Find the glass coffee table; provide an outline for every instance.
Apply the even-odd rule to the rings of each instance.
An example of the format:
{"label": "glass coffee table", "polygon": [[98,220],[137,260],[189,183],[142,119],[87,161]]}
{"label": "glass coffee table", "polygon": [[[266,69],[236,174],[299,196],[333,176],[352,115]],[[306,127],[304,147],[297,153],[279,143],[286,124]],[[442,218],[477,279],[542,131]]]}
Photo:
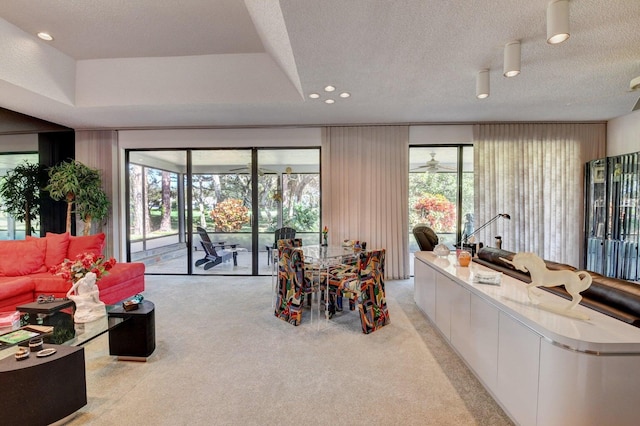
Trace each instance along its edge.
{"label": "glass coffee table", "polygon": [[[24,339],[20,341],[10,338],[3,341],[2,336],[7,336],[9,332],[0,335],[0,359],[14,355],[15,351],[9,349],[20,345],[24,346],[31,339],[35,337],[42,337],[45,344],[50,344],[72,346],[82,346],[109,331],[110,354],[119,356],[122,360],[124,356],[146,358],[155,350],[155,322],[154,315],[155,307],[153,303],[147,300],[142,300],[137,310],[126,311],[121,302],[111,305],[106,305],[106,315],[94,321],[83,323],[74,323],[72,314],[73,308],[73,302],[69,300],[60,300],[49,303],[33,303],[22,305],[17,307],[21,314],[21,321]],[[122,344],[126,340],[130,345]],[[138,341],[144,340],[143,344]]]}

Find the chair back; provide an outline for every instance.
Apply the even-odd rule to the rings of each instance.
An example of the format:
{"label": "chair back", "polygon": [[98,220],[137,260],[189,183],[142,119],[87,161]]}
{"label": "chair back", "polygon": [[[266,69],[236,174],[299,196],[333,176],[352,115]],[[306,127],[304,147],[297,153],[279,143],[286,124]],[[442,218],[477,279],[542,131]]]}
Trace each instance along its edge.
{"label": "chair back", "polygon": [[207,231],[203,228],[199,226],[196,229],[202,241],[208,242],[211,243],[210,237],[208,235]]}
{"label": "chair back", "polygon": [[363,333],[368,334],[389,323],[390,322],[386,301],[385,286],[384,281],[385,259],[386,251],[383,249],[360,253],[358,271],[358,275],[360,286],[360,299],[359,308]]}
{"label": "chair back", "polygon": [[419,247],[421,251],[433,251],[436,245],[438,245],[439,240],[436,234],[433,229],[426,225],[416,225],[413,229],[413,234]]}
{"label": "chair back", "polygon": [[281,239],[276,241],[277,247],[278,250],[282,250],[281,249],[286,247],[293,248],[302,247],[302,239],[300,238],[294,239],[296,238],[291,238],[293,239]]}
{"label": "chair back", "polygon": [[211,241],[206,230],[201,227],[196,227],[197,231],[201,239],[201,244],[206,254],[215,258],[219,256],[214,245]]}
{"label": "chair back", "polygon": [[275,316],[296,326],[300,324],[302,316],[302,311],[304,296],[307,291],[308,284],[305,278],[304,259],[304,255],[301,250],[293,246],[297,241],[289,239],[290,240],[278,240],[278,247],[279,254],[278,265],[278,289],[274,314]]}
{"label": "chair back", "polygon": [[296,231],[294,228],[288,227],[281,227],[283,228],[276,229],[274,232],[274,248],[275,248],[279,240],[287,239],[291,239],[295,238]]}

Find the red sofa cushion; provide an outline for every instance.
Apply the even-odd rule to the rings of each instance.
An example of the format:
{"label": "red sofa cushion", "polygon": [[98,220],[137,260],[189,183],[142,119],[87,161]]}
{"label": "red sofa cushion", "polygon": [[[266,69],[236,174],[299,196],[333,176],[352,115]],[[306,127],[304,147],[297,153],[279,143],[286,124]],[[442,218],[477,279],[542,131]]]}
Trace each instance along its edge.
{"label": "red sofa cushion", "polygon": [[30,277],[0,277],[0,311],[14,311],[17,306],[24,304],[29,303],[34,301],[34,289],[35,285],[33,281]]}
{"label": "red sofa cushion", "polygon": [[[48,232],[46,235],[46,247],[44,263],[47,268],[51,268],[52,266],[56,266],[62,263],[66,257],[69,244],[70,238],[68,233],[58,234]],[[26,236],[26,240],[37,238],[32,236]]]}
{"label": "red sofa cushion", "polygon": [[48,268],[61,264],[67,256],[68,249],[70,242],[70,237],[69,233],[58,234],[46,232],[47,248],[45,258],[45,266]]}
{"label": "red sofa cushion", "polygon": [[42,238],[31,238],[26,240],[6,241],[0,242],[0,276],[19,276],[46,271],[47,269],[44,263],[47,241]]}
{"label": "red sofa cushion", "polygon": [[44,273],[33,274],[29,276],[35,284],[34,288],[35,298],[39,295],[54,295],[57,297],[65,297],[67,292],[71,287],[71,282],[66,280],[59,276],[52,274],[49,272],[42,272]]}
{"label": "red sofa cushion", "polygon": [[67,258],[73,260],[75,259],[77,255],[87,253],[93,253],[97,255],[101,255],[104,247],[105,234],[103,233],[85,236],[70,236],[69,246],[67,252]]}

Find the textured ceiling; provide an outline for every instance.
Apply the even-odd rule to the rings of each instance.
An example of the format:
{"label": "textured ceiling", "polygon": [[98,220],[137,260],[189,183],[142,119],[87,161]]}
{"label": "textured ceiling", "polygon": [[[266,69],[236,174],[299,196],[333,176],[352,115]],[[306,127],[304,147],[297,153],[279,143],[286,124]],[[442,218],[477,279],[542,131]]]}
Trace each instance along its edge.
{"label": "textured ceiling", "polygon": [[[570,0],[571,38],[560,45],[546,44],[546,0],[447,0],[280,0],[199,0],[75,1],[26,0],[0,2],[0,106],[74,128],[117,128],[398,123],[450,123],[525,121],[603,121],[630,113],[640,94],[629,91],[629,81],[640,74],[640,0]],[[510,79],[502,77],[503,46],[514,39],[522,42],[522,73]],[[332,105],[308,98],[308,93],[321,91],[327,83],[353,95]],[[475,76],[481,68],[490,68],[491,96],[483,101],[475,98]],[[47,44],[34,37],[37,31],[49,31],[56,39]]]}

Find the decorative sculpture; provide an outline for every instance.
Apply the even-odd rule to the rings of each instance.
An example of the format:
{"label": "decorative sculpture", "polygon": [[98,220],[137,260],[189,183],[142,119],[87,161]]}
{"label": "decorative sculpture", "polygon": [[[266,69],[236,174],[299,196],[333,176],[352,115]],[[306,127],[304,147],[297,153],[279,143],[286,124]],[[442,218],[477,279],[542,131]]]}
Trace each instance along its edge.
{"label": "decorative sculpture", "polygon": [[74,301],[76,309],[74,315],[74,322],[79,323],[85,323],[93,321],[106,315],[105,303],[99,300],[99,290],[96,283],[97,279],[96,273],[88,272],[84,277],[75,282],[67,293],[67,297]]}
{"label": "decorative sculpture", "polygon": [[[512,260],[500,257],[500,259],[507,263],[512,265],[517,269],[525,272],[529,272],[531,279],[531,283],[527,284],[528,296],[531,302],[553,312],[581,319],[588,319],[589,317],[585,314],[577,312],[568,312],[572,309],[582,300],[581,292],[589,288],[592,282],[592,277],[588,272],[584,271],[558,270],[549,270],[543,260],[534,253],[524,252],[520,252],[515,255]],[[571,295],[572,299],[570,303],[563,308],[559,309],[549,305],[540,302],[534,289],[538,287],[552,287],[564,284],[567,292]]]}

